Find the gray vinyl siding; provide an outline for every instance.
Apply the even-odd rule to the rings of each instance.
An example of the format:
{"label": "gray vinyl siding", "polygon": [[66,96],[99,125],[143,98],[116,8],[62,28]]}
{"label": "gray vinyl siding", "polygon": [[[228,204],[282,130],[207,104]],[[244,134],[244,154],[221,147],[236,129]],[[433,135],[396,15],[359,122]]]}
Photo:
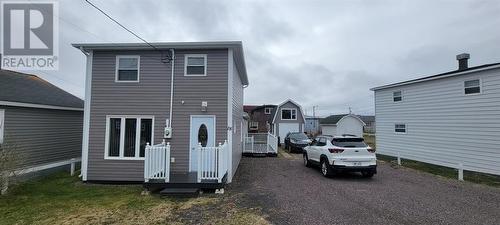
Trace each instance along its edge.
{"label": "gray vinyl siding", "polygon": [[[302,115],[300,108],[300,107],[291,102],[287,102],[278,108],[276,112],[276,118],[275,120],[276,130],[274,131],[276,135],[279,135],[279,127],[280,123],[299,123],[299,132],[303,132],[303,126],[305,122],[305,120]],[[281,109],[283,109],[284,108],[289,108],[296,109],[297,111],[297,120],[282,120],[281,117]],[[285,137],[280,137],[280,139],[283,139]]]}
{"label": "gray vinyl siding", "polygon": [[[144,160],[104,160],[106,115],[137,115],[154,116],[154,144],[161,143],[163,136],[163,129],[169,113],[171,68],[169,63],[161,63],[159,52],[151,51],[95,51],[93,56],[89,143],[88,180],[117,181],[143,181]],[[167,140],[171,145],[171,157],[175,158],[175,162],[171,164],[171,173],[178,173],[187,172],[189,167],[189,141],[190,115],[216,115],[216,143],[223,142],[227,139],[227,75],[228,49],[213,50],[192,50],[176,51],[176,59],[174,69],[174,98],[173,103],[172,138]],[[115,83],[115,65],[116,55],[140,55],[140,83]],[[207,54],[207,76],[200,77],[190,76],[184,76],[184,54]],[[201,112],[201,101],[208,101],[208,108],[207,112]]]}
{"label": "gray vinyl siding", "polygon": [[[232,106],[232,117],[234,126],[233,126],[232,151],[232,171],[234,176],[235,174],[242,156],[243,144],[241,138],[242,127],[243,117],[243,103],[244,91],[238,71],[235,64],[233,67],[233,82],[232,87],[233,91]],[[248,127],[244,127],[245,129]]]}
{"label": "gray vinyl siding", "polygon": [[10,146],[15,146],[14,149],[21,163],[18,167],[31,167],[81,157],[81,149],[83,125],[83,111],[77,111],[45,109],[22,107],[13,107],[0,105],[0,109],[5,109],[4,143]]}
{"label": "gray vinyl siding", "polygon": [[[456,168],[459,163],[463,163],[466,170],[496,174],[500,174],[500,70],[496,69],[472,74],[452,77],[375,91],[376,125],[376,138],[377,152],[384,154],[395,156],[399,153],[405,158]],[[480,77],[482,84],[482,94],[464,96],[463,81]],[[394,132],[394,123],[405,123],[407,128],[407,134],[398,134]],[[392,93],[397,90],[403,90],[403,102],[393,102]]]}

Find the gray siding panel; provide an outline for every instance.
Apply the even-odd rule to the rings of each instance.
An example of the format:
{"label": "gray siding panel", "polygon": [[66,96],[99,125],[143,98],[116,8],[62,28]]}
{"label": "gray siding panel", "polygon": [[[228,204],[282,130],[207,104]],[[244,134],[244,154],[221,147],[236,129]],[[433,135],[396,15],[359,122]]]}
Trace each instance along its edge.
{"label": "gray siding panel", "polygon": [[[165,121],[169,114],[171,68],[169,63],[165,64],[161,62],[159,53],[154,51],[94,51],[92,74],[92,87],[90,117],[88,180],[123,181],[143,181],[143,160],[104,160],[104,151],[106,115],[147,115],[154,116],[154,143],[161,143]],[[187,172],[189,164],[189,143],[190,115],[216,115],[216,142],[224,142],[227,138],[227,49],[220,50],[176,51],[174,83],[173,118],[172,122],[173,134],[172,139],[167,140],[171,145],[171,157],[175,157],[175,163],[171,164],[172,172]],[[140,83],[115,83],[115,65],[116,55],[140,55]],[[184,77],[184,54],[207,54],[207,77]],[[201,101],[208,101],[208,112],[201,112]]]}
{"label": "gray siding panel", "polygon": [[[232,114],[233,123],[232,142],[233,140],[232,147],[232,170],[233,174],[235,174],[242,156],[243,146],[242,134],[243,114],[243,105],[244,91],[238,71],[235,64],[233,68],[233,82],[232,87],[233,91]],[[245,125],[243,128],[244,129],[248,128]]]}
{"label": "gray siding panel", "polygon": [[[377,132],[376,137],[377,152],[395,156],[400,153],[402,157],[450,167],[457,167],[459,163],[463,163],[466,170],[470,170],[496,174],[500,174],[500,70],[496,69],[472,74],[447,78],[387,89],[375,91],[376,127]],[[467,96],[463,94],[463,81],[480,77],[482,84],[482,94]],[[407,134],[395,134],[394,129],[394,123],[407,123]],[[396,90],[403,90],[403,102],[392,102],[392,92]]]}
{"label": "gray siding panel", "polygon": [[0,106],[0,109],[5,109],[5,125],[4,129],[5,135],[5,143],[11,143],[15,145],[16,152],[18,152],[22,163],[19,167],[28,167],[81,157],[81,140],[83,128],[83,111],[73,111],[20,107]]}

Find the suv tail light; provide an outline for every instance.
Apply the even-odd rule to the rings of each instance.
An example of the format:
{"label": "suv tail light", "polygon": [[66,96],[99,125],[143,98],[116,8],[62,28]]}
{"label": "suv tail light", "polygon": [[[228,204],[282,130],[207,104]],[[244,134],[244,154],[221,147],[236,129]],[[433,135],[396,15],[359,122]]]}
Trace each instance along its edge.
{"label": "suv tail light", "polygon": [[372,147],[368,147],[367,150],[367,151],[371,153],[375,153],[376,150],[371,148]]}
{"label": "suv tail light", "polygon": [[342,153],[344,150],[345,149],[337,148],[330,148],[328,149],[330,153]]}

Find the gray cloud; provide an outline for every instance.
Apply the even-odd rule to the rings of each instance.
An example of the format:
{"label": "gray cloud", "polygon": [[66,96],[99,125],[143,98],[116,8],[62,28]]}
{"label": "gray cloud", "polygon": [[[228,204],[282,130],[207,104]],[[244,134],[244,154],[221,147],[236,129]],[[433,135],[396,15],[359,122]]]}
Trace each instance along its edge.
{"label": "gray cloud", "polygon": [[[94,0],[93,2],[131,29],[150,41],[195,41],[218,40],[243,40],[250,82],[245,94],[245,102],[251,104],[278,103],[290,97],[302,104],[308,113],[314,105],[319,105],[319,114],[346,113],[350,106],[355,113],[370,114],[374,111],[371,87],[456,69],[455,55],[464,52],[471,53],[471,66],[500,61],[500,29],[500,2],[487,0],[479,1],[468,0],[454,1],[326,1],[266,1],[262,0],[242,1],[223,0],[219,1],[185,0],[153,1],[115,1]],[[121,29],[83,1],[60,1],[60,50],[61,66],[60,71],[38,73],[44,78],[80,97],[84,96],[85,57],[80,52],[69,45],[74,42],[139,42],[136,38]]]}

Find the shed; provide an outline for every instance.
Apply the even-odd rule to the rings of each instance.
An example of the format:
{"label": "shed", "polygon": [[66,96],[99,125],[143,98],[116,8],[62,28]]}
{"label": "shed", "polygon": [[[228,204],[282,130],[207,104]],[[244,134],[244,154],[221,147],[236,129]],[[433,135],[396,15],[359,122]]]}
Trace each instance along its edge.
{"label": "shed", "polygon": [[359,117],[353,114],[343,114],[339,115],[332,115],[328,117],[324,118],[320,120],[321,131],[323,135],[341,135],[346,134],[355,135],[361,137],[363,136],[363,128],[365,124]]}

